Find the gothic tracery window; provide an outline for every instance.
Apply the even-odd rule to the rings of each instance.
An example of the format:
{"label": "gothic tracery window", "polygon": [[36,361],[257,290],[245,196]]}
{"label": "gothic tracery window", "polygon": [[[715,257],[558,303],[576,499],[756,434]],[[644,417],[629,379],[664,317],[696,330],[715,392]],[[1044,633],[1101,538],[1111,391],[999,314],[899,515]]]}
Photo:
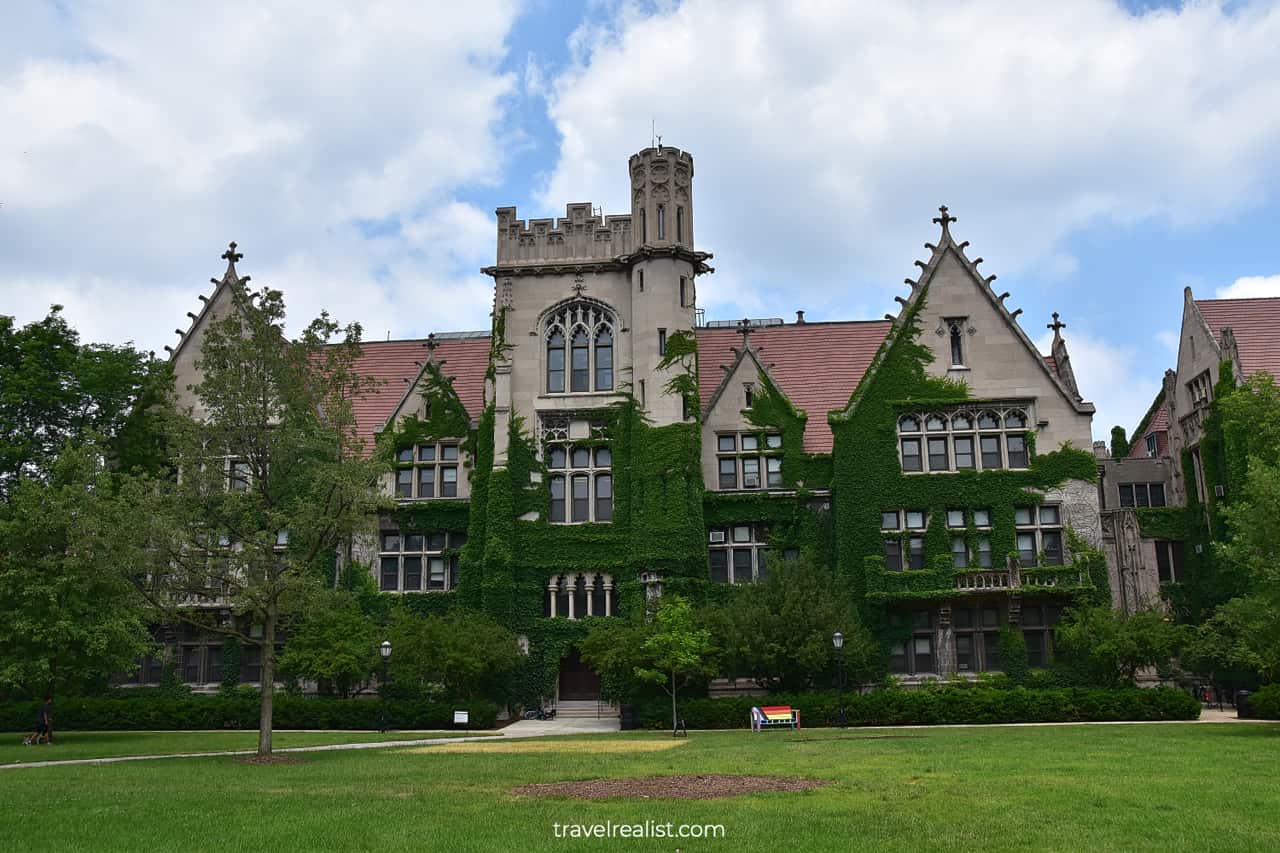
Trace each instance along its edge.
{"label": "gothic tracery window", "polygon": [[569,303],[552,312],[546,320],[545,333],[546,359],[546,393],[577,393],[614,390],[614,370],[613,347],[616,322],[612,312],[600,305],[585,300]]}

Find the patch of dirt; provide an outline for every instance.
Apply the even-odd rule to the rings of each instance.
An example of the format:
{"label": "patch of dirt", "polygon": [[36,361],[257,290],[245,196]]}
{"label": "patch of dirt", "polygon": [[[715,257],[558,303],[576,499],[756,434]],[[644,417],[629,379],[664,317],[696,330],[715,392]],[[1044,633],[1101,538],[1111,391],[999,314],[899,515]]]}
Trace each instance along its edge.
{"label": "patch of dirt", "polygon": [[253,756],[243,757],[236,759],[236,763],[250,765],[289,765],[306,763],[303,758],[287,755],[277,755],[261,756],[255,755]]}
{"label": "patch of dirt", "polygon": [[569,741],[540,739],[536,740],[505,740],[497,738],[492,741],[481,741],[458,743],[448,743],[431,746],[425,745],[404,750],[404,752],[416,754],[449,753],[550,753],[561,754],[632,753],[662,751],[683,745],[686,741],[675,741],[669,738],[661,740],[633,740],[585,739]]}
{"label": "patch of dirt", "polygon": [[562,797],[591,800],[615,798],[654,799],[678,799],[699,800],[738,796],[769,791],[796,792],[826,786],[829,781],[794,777],[760,776],[713,774],[607,779],[572,782],[530,784],[511,789],[514,794],[547,797]]}

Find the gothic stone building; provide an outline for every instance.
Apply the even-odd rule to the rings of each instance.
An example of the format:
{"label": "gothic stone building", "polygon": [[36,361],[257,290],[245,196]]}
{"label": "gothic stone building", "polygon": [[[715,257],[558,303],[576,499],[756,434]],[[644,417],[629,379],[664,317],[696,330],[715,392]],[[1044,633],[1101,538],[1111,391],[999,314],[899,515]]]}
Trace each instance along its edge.
{"label": "gothic stone building", "polygon": [[1209,567],[1211,541],[1221,537],[1219,509],[1240,485],[1241,471],[1231,472],[1220,424],[1214,418],[1220,394],[1229,393],[1235,382],[1262,372],[1280,376],[1280,298],[1196,300],[1190,288],[1185,288],[1176,368],[1165,371],[1162,389],[1132,436],[1132,445],[1125,457],[1114,459],[1101,447],[1100,497],[1104,547],[1111,570],[1116,606],[1129,611],[1179,598],[1177,587],[1209,583],[1223,587],[1205,594],[1229,597],[1229,585],[1214,582]]}
{"label": "gothic stone building", "polygon": [[[908,681],[1000,670],[998,632],[1007,625],[1023,631],[1033,665],[1051,656],[1051,626],[1073,598],[1107,594],[1107,572],[1088,557],[1100,543],[1097,462],[1090,450],[1093,406],[1080,395],[1055,315],[1052,352],[1040,353],[1001,294],[950,232],[955,219],[942,207],[928,255],[895,313],[876,320],[825,322],[766,320],[707,323],[698,307],[698,286],[713,257],[696,244],[692,155],[663,145],[630,157],[631,210],[601,217],[589,203],[568,204],[564,218],[520,220],[514,207],[497,209],[492,329],[364,344],[363,370],[386,383],[358,402],[361,430],[393,449],[396,467],[384,485],[398,503],[352,551],[387,594],[411,596],[424,612],[460,605],[487,610],[519,633],[535,673],[525,701],[592,698],[600,685],[574,651],[588,620],[625,615],[665,592],[704,599],[726,585],[758,582],[780,561],[805,555],[826,564],[863,599],[881,628],[892,671]],[[202,324],[229,305],[228,288],[240,286],[233,262],[172,356],[181,388],[193,380]],[[187,672],[194,681],[210,679],[198,660]]]}

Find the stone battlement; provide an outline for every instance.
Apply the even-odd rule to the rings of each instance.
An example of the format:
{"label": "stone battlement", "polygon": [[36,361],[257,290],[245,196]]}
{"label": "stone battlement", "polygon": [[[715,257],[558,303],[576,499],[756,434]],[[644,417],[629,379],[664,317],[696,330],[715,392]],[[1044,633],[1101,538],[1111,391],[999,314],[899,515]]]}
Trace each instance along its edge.
{"label": "stone battlement", "polygon": [[602,216],[593,215],[593,205],[588,202],[566,204],[566,216],[558,219],[551,218],[523,220],[518,218],[516,207],[497,208],[497,263],[608,259],[631,252],[634,247],[630,214]]}

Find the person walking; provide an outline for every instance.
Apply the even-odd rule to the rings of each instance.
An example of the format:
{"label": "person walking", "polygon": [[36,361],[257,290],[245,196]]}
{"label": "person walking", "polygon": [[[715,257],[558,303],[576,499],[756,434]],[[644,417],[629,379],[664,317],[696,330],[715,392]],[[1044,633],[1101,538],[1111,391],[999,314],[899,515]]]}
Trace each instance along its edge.
{"label": "person walking", "polygon": [[35,730],[28,738],[24,740],[24,744],[30,745],[39,744],[42,738],[46,744],[50,744],[52,736],[52,696],[46,695],[38,712]]}

